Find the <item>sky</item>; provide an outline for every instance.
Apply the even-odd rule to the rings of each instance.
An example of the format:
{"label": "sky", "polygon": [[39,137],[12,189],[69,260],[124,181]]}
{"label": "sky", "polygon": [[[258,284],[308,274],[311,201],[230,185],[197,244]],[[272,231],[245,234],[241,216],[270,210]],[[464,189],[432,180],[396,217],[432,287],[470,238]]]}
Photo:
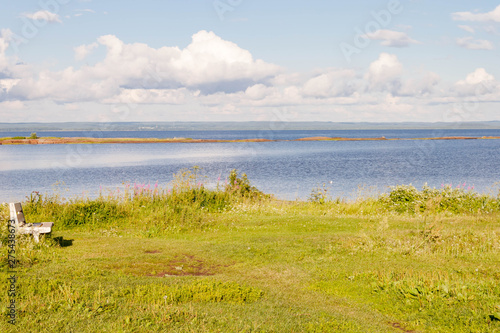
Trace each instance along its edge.
{"label": "sky", "polygon": [[57,122],[198,121],[247,121],[422,122],[443,122],[500,120],[500,1],[388,0],[355,0],[347,1],[313,0],[304,1],[292,0],[155,0],[132,1],[104,0],[36,0],[12,1],[0,0],[0,122]]}

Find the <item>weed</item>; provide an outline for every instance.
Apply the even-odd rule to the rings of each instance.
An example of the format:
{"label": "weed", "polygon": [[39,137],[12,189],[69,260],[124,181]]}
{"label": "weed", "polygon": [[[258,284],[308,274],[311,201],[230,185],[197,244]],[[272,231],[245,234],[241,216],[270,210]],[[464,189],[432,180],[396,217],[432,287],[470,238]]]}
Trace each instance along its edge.
{"label": "weed", "polygon": [[328,189],[325,183],[323,183],[322,187],[317,187],[313,189],[309,197],[309,201],[321,204],[323,204],[329,200]]}

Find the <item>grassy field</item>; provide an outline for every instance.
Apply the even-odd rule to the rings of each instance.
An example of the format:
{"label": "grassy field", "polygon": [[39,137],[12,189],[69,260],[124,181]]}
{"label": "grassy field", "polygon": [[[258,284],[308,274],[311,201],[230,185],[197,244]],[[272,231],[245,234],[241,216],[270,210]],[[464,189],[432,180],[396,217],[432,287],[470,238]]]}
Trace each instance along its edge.
{"label": "grassy field", "polygon": [[[2,319],[0,325],[1,332],[500,332],[500,199],[496,196],[483,196],[465,188],[417,189],[410,186],[395,187],[389,194],[350,202],[330,199],[324,189],[314,190],[309,202],[288,202],[276,200],[254,189],[245,177],[232,172],[228,182],[216,190],[204,189],[196,169],[181,171],[170,189],[160,189],[155,186],[129,186],[124,193],[107,193],[94,200],[82,199],[64,200],[56,196],[31,195],[23,204],[28,221],[55,221],[53,236],[36,244],[28,237],[17,236],[16,326],[8,323],[8,292],[7,234],[3,229],[1,256],[3,290],[0,294]],[[8,209],[1,207],[2,223],[7,224]]]}

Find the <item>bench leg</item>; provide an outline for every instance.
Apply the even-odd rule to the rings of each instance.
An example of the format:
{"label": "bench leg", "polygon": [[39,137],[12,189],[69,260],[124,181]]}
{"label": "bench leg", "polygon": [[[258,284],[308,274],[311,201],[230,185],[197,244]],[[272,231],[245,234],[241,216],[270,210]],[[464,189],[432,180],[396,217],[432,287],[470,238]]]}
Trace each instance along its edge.
{"label": "bench leg", "polygon": [[37,231],[33,231],[33,237],[36,243],[37,242],[38,244],[39,240],[39,232]]}

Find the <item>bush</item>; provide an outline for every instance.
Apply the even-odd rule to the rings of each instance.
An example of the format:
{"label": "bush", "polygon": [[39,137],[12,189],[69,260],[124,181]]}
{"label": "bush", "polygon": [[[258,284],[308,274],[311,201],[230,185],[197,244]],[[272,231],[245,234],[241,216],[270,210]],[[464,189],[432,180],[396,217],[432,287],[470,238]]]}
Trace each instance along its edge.
{"label": "bush", "polygon": [[453,188],[447,185],[440,189],[431,188],[426,185],[420,191],[411,185],[399,185],[391,188],[389,194],[381,196],[379,200],[386,208],[393,210],[399,213],[420,213],[429,211],[436,213],[447,211],[455,214],[482,213],[480,212],[488,213],[496,211],[500,211],[500,199],[486,195],[477,193],[472,190],[461,187]]}
{"label": "bush", "polygon": [[234,195],[238,197],[256,198],[269,197],[255,187],[251,185],[245,173],[242,174],[241,177],[238,177],[238,173],[236,169],[233,169],[230,173],[228,183],[225,188],[225,192],[229,193],[230,195]]}

